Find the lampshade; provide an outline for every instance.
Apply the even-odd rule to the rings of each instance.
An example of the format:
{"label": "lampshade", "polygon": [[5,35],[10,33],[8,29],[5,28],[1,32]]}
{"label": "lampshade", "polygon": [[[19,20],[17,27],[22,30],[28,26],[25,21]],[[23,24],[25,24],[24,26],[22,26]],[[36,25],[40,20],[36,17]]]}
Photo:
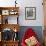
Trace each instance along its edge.
{"label": "lampshade", "polygon": [[15,0],[15,8],[17,3],[16,1],[18,0]]}
{"label": "lampshade", "polygon": [[17,29],[15,27],[14,32],[17,32]]}

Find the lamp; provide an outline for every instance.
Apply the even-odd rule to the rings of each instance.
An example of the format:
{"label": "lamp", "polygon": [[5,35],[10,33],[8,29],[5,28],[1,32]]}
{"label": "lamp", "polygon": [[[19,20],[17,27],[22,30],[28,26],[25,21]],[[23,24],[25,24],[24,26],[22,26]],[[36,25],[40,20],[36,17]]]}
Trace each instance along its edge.
{"label": "lamp", "polygon": [[14,30],[14,35],[13,40],[15,40],[13,41],[18,40],[18,33],[16,27]]}
{"label": "lamp", "polygon": [[14,28],[14,32],[17,32],[16,28],[15,30]]}
{"label": "lamp", "polygon": [[17,3],[16,1],[18,0],[15,0],[15,8]]}

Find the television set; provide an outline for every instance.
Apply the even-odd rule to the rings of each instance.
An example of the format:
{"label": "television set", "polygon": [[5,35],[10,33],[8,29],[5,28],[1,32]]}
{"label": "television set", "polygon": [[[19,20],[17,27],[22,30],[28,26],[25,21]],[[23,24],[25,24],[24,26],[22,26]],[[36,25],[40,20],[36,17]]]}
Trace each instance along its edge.
{"label": "television set", "polygon": [[2,39],[3,41],[7,41],[14,40],[12,41],[17,40],[18,40],[18,32],[14,32],[13,30],[6,28],[8,29],[4,29],[2,32]]}

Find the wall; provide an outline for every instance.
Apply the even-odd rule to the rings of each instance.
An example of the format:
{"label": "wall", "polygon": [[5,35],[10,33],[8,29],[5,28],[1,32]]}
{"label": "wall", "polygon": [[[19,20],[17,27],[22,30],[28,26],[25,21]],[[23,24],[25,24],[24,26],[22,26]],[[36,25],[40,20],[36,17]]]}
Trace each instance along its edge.
{"label": "wall", "polygon": [[[19,24],[23,26],[43,26],[43,11],[42,0],[37,0],[39,1],[35,0],[31,1],[33,0],[20,0],[22,1],[18,1],[21,2],[20,5],[20,16],[19,21],[20,23]],[[25,20],[25,7],[36,7],[36,20]],[[20,19],[21,17],[21,21]]]}
{"label": "wall", "polygon": [[[19,6],[20,10],[19,8],[19,16],[20,14],[19,18],[19,22],[20,26],[43,26],[44,22],[43,24],[43,11],[42,0],[37,0],[39,1],[35,0],[31,1],[33,0],[20,0],[22,1],[18,0],[17,1],[18,5],[16,6]],[[25,7],[36,7],[36,20],[25,20]],[[7,7],[11,6],[15,6],[15,5],[14,1],[16,0],[8,0],[10,1],[6,0],[0,0],[0,6],[4,7],[5,5],[5,7],[9,6]],[[9,20],[10,20],[10,19],[9,18]]]}

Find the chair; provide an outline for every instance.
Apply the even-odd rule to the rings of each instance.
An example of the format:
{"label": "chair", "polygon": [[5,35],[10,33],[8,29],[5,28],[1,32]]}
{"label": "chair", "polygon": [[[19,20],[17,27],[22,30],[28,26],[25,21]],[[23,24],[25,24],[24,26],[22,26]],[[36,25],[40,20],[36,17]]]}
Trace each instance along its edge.
{"label": "chair", "polygon": [[[32,41],[33,42],[32,40],[33,39],[32,37],[36,38],[37,44],[35,44],[34,46],[41,46],[40,42],[39,42],[39,40],[37,39],[37,35],[32,28],[28,28],[26,31],[23,38],[22,38],[21,46],[27,46],[28,45],[28,46],[31,46],[31,42],[28,41]],[[32,39],[30,39],[31,37]],[[25,42],[25,41],[27,41]],[[30,43],[28,44],[28,43]],[[28,40],[27,39],[28,39]],[[30,39],[30,40],[29,39]],[[30,44],[30,45],[29,45]],[[33,45],[32,46],[33,46]]]}

